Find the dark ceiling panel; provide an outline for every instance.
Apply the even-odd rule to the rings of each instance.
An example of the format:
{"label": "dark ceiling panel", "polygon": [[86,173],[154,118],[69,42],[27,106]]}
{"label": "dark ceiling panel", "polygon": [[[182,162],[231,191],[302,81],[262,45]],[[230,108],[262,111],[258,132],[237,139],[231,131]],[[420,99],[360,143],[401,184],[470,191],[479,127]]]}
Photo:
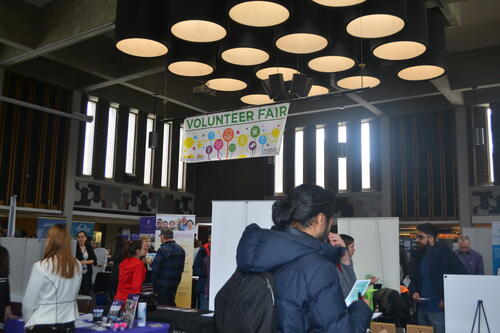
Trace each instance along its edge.
{"label": "dark ceiling panel", "polygon": [[385,103],[375,104],[380,109],[385,113],[389,115],[393,115],[411,113],[425,112],[446,110],[453,107],[450,103],[445,97],[441,95],[436,95],[438,96],[433,96],[421,98],[417,98],[400,101]]}

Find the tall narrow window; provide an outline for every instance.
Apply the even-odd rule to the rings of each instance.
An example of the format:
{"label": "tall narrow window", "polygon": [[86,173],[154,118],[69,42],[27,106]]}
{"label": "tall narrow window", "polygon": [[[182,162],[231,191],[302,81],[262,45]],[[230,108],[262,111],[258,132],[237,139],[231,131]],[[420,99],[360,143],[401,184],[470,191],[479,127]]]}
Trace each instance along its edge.
{"label": "tall narrow window", "polygon": [[494,175],[493,154],[492,125],[491,120],[492,112],[490,108],[488,108],[487,111],[487,119],[488,141],[488,151],[489,173],[489,181],[492,185],[493,184],[495,180]]}
{"label": "tall narrow window", "polygon": [[[347,127],[345,123],[339,123],[338,128],[338,143],[344,145],[343,153],[339,154],[338,161],[338,187],[339,191],[347,191],[347,152],[345,148],[347,143]],[[339,144],[339,152],[341,146]]]}
{"label": "tall narrow window", "polygon": [[144,177],[144,184],[151,184],[152,165],[153,159],[153,149],[149,148],[149,132],[153,132],[155,119],[153,115],[149,114],[147,119],[146,128],[146,142],[145,146]]}
{"label": "tall narrow window", "polygon": [[96,105],[96,101],[90,99],[87,103],[86,115],[95,118],[90,122],[86,122],[85,127],[84,152],[83,157],[82,174],[88,176],[92,175],[93,150],[94,146],[94,133],[95,125]]}
{"label": "tall narrow window", "polygon": [[177,189],[182,190],[186,189],[185,188],[185,164],[182,160],[183,142],[183,134],[184,130],[182,126],[181,126],[180,130],[179,145],[179,157],[178,176]]}
{"label": "tall narrow window", "polygon": [[325,187],[325,127],[318,127],[316,130],[316,183],[318,186]]}
{"label": "tall narrow window", "polygon": [[295,138],[295,186],[297,186],[303,184],[303,159],[304,133],[303,129],[296,129]]}
{"label": "tall narrow window", "polygon": [[370,123],[367,121],[363,121],[361,124],[361,155],[362,177],[362,190],[366,190],[371,188],[370,169],[371,158],[370,153]]}
{"label": "tall narrow window", "polygon": [[125,172],[128,174],[135,174],[135,167],[136,145],[136,134],[138,110],[131,109],[129,113],[128,126],[127,135],[126,158]]}
{"label": "tall narrow window", "polygon": [[168,185],[169,166],[170,150],[170,128],[171,124],[169,123],[164,123],[163,130],[163,136],[162,159],[162,163],[161,182],[161,186],[163,187],[167,187]]}
{"label": "tall narrow window", "polygon": [[113,178],[114,170],[115,145],[116,135],[117,106],[118,105],[111,105],[109,109],[108,120],[107,140],[106,145],[106,149],[105,172],[105,178],[111,179]]}
{"label": "tall narrow window", "polygon": [[275,194],[281,194],[284,192],[283,179],[283,170],[284,142],[284,138],[282,138],[281,144],[279,149],[279,153],[276,157],[275,155],[275,159],[274,168],[275,166],[274,175],[274,190]]}

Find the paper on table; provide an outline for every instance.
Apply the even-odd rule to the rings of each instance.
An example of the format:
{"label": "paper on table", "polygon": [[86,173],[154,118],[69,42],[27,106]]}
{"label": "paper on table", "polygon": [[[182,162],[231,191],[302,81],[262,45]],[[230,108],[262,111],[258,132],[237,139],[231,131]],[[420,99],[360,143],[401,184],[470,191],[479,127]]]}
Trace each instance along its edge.
{"label": "paper on table", "polygon": [[214,316],[214,312],[212,312],[210,313],[203,314],[200,316],[207,317],[213,317]]}
{"label": "paper on table", "polygon": [[361,295],[364,295],[371,281],[369,280],[357,280],[351,290],[349,294],[345,300],[346,304],[346,306],[348,306],[355,301],[358,300],[358,293],[361,293]]}
{"label": "paper on table", "polygon": [[81,320],[76,320],[75,323],[75,328],[86,328],[90,327],[95,326],[95,323],[91,322],[89,322]]}

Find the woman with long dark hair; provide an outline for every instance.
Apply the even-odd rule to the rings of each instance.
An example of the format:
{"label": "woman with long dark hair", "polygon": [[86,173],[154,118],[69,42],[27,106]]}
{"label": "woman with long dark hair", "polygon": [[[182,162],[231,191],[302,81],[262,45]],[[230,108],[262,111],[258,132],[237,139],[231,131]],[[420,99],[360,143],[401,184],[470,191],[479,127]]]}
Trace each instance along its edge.
{"label": "woman with long dark hair", "polygon": [[110,260],[111,262],[111,269],[108,287],[109,293],[112,299],[116,293],[117,288],[118,284],[119,266],[122,260],[124,248],[126,244],[126,242],[123,237],[120,235],[115,238],[115,246],[113,251],[113,255]]}
{"label": "woman with long dark hair", "polygon": [[125,249],[123,259],[119,267],[119,281],[117,290],[114,299],[119,300],[126,301],[130,294],[140,294],[142,284],[145,278],[146,269],[144,263],[140,258],[145,256],[148,252],[144,249],[142,240],[138,240],[130,243]]}
{"label": "woman with long dark hair", "polygon": [[9,276],[9,254],[8,250],[4,247],[0,245],[0,332],[4,332],[4,325],[6,320],[13,317],[11,309],[10,293]]}
{"label": "woman with long dark hair", "polygon": [[33,264],[30,277],[23,300],[22,309],[25,325],[27,332],[33,333],[52,332],[71,333],[75,331],[74,322],[78,317],[78,310],[76,300],[82,277],[82,270],[80,262],[73,255],[71,249],[71,239],[65,228],[58,226],[49,228],[46,247],[43,259]]}
{"label": "woman with long dark hair", "polygon": [[82,268],[82,281],[79,293],[83,295],[90,295],[92,288],[92,280],[93,270],[92,266],[97,265],[97,259],[95,255],[94,251],[87,236],[85,232],[81,231],[77,234],[76,258],[81,262]]}

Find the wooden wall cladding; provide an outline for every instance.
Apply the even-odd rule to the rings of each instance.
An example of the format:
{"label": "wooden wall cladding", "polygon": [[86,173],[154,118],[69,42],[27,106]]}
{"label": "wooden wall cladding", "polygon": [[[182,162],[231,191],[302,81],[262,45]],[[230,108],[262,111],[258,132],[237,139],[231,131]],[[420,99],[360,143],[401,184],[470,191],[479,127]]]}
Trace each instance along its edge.
{"label": "wooden wall cladding", "polygon": [[[0,205],[8,205],[10,196],[18,195],[17,202],[18,206],[61,210],[63,205],[65,169],[69,124],[68,119],[42,112],[1,102],[0,107]],[[7,72],[4,79],[3,95],[69,113],[71,105],[71,91]]]}
{"label": "wooden wall cladding", "polygon": [[424,113],[393,117],[392,122],[393,182],[393,214],[403,220],[456,220],[458,215],[456,201],[457,194],[456,177],[455,121],[452,110],[440,112]]}

